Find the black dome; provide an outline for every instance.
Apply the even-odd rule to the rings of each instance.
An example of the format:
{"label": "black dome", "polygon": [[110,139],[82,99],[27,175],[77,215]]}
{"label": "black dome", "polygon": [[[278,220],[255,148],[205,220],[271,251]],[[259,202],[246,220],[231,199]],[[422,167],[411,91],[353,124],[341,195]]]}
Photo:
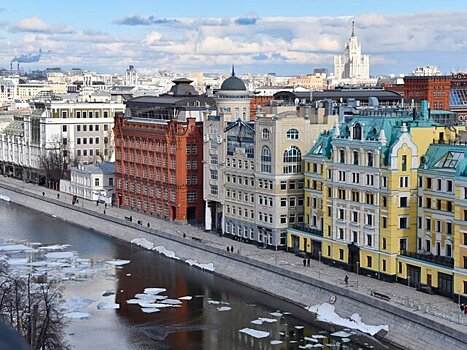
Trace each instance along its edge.
{"label": "black dome", "polygon": [[220,90],[242,91],[246,91],[247,90],[245,85],[243,81],[235,76],[235,72],[233,66],[232,68],[232,73],[231,77],[227,78],[222,84]]}

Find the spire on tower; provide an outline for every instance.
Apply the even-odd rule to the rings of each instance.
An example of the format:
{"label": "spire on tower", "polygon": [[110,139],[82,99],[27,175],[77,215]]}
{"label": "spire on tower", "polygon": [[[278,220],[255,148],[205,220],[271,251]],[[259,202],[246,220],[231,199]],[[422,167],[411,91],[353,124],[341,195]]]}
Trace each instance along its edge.
{"label": "spire on tower", "polygon": [[355,35],[355,21],[352,21],[352,31],[351,36],[354,37]]}
{"label": "spire on tower", "polygon": [[234,65],[232,65],[232,71],[231,76],[234,77],[235,76]]}

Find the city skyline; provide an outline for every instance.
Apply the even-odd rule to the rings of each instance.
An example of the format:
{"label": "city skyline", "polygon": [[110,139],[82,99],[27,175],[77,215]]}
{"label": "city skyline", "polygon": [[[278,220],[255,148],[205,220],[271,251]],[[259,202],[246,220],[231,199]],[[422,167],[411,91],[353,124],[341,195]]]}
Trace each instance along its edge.
{"label": "city skyline", "polygon": [[25,55],[37,54],[40,48],[42,55],[38,62],[21,63],[21,68],[28,70],[57,66],[66,68],[79,67],[104,73],[122,72],[131,63],[142,73],[154,73],[162,69],[184,72],[194,71],[225,72],[234,62],[239,73],[263,73],[274,72],[281,75],[311,74],[313,67],[325,67],[332,71],[333,56],[342,53],[351,31],[351,21],[356,22],[356,34],[362,44],[362,51],[370,56],[370,75],[408,73],[418,65],[437,65],[443,73],[448,73],[453,69],[464,70],[467,57],[466,25],[467,13],[467,1],[440,4],[434,1],[426,1],[422,10],[415,4],[396,1],[389,5],[362,1],[336,1],[329,5],[307,1],[295,1],[293,5],[282,8],[278,1],[247,3],[220,5],[208,0],[195,7],[186,2],[172,4],[137,1],[130,4],[125,1],[91,3],[85,0],[78,4],[49,1],[45,5],[30,0],[12,4],[0,1],[0,66],[8,69],[12,60]]}

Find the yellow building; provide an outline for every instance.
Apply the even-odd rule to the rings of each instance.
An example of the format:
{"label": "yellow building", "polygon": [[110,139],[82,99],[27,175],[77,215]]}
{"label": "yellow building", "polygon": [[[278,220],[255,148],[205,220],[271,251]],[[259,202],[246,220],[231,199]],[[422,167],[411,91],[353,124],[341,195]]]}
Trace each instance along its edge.
{"label": "yellow building", "polygon": [[[288,229],[288,248],[294,252],[305,254],[351,271],[390,281],[398,281],[420,287],[427,284],[426,278],[416,278],[410,265],[434,264],[417,256],[417,243],[418,169],[431,143],[450,141],[456,138],[456,130],[438,126],[430,120],[425,102],[420,113],[404,110],[377,110],[369,111],[350,122],[337,125],[329,132],[322,135],[305,158],[305,222],[303,227]],[[432,287],[438,287],[438,276],[432,275]],[[438,263],[439,271],[447,267]]]}

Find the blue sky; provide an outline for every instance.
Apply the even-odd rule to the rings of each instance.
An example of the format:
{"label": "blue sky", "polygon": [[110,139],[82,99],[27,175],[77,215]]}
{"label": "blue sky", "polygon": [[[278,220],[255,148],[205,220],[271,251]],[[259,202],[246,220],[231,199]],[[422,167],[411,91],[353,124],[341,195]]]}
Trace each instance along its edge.
{"label": "blue sky", "polygon": [[355,20],[363,52],[370,54],[371,74],[407,73],[417,65],[434,64],[447,73],[452,69],[467,69],[467,53],[467,1],[459,0],[435,1],[429,0],[421,1],[333,0],[329,1],[295,0],[248,0],[226,1],[218,0],[179,1],[67,0],[0,0],[0,67],[7,67],[13,57],[37,52],[40,47],[44,53],[40,61],[24,64],[25,69],[45,68],[49,66],[78,67],[105,72],[122,72],[127,64],[134,64],[139,70],[149,72],[165,69],[184,71],[224,71],[234,62],[240,71],[248,72],[288,74],[307,74],[315,67],[332,68],[333,55],[341,53],[350,32],[351,21]]}

